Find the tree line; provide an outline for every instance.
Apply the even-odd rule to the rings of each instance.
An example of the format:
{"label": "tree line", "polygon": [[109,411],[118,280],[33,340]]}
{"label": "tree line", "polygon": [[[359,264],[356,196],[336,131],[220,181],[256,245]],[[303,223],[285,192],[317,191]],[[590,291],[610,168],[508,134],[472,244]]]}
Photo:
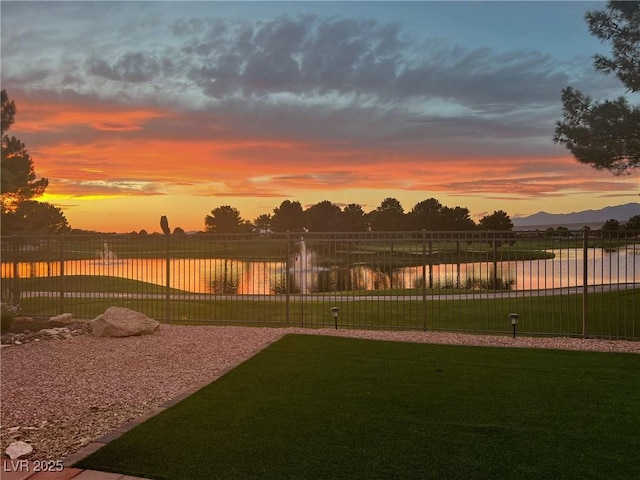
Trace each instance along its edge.
{"label": "tree line", "polygon": [[479,229],[490,230],[512,230],[513,224],[506,212],[499,210],[483,217],[477,224],[471,219],[469,209],[457,206],[452,208],[442,205],[437,199],[432,198],[416,203],[410,211],[406,213],[399,199],[389,197],[384,199],[376,209],[366,213],[360,204],[352,203],[342,208],[326,199],[305,209],[299,201],[285,200],[270,213],[259,214],[253,221],[243,219],[238,209],[229,205],[225,205],[215,208],[205,218],[205,231],[217,233],[268,232],[344,232],[425,230],[434,231],[463,231]]}
{"label": "tree line", "polygon": [[[513,223],[506,212],[499,210],[484,216],[476,223],[472,220],[468,209],[457,206],[452,208],[442,205],[437,199],[432,198],[416,203],[409,212],[405,212],[399,200],[392,198],[385,198],[375,210],[365,213],[361,205],[353,203],[341,208],[327,199],[304,209],[299,201],[285,200],[269,214],[260,214],[252,221],[243,219],[239,210],[229,205],[225,205],[215,208],[205,218],[205,232],[212,233],[325,232],[405,231],[471,231],[475,230],[498,231],[512,231]],[[604,223],[601,230],[612,233],[625,231],[637,233],[640,229],[640,215],[636,215],[624,223],[611,219]],[[568,231],[567,227],[547,228],[547,234]],[[186,233],[180,228],[175,228],[173,234]]]}

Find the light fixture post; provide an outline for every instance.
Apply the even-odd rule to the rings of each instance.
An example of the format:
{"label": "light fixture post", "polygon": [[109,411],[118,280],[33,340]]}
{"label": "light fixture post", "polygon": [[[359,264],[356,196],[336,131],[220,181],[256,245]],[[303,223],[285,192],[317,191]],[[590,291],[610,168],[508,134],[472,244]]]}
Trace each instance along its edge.
{"label": "light fixture post", "polygon": [[335,328],[337,331],[338,327],[338,323],[339,311],[340,311],[339,307],[335,306],[330,308],[331,312],[334,319],[335,324]]}
{"label": "light fixture post", "polygon": [[516,331],[518,323],[519,317],[520,316],[516,313],[510,313],[509,316],[510,321],[513,328],[513,337],[515,340],[516,336]]}

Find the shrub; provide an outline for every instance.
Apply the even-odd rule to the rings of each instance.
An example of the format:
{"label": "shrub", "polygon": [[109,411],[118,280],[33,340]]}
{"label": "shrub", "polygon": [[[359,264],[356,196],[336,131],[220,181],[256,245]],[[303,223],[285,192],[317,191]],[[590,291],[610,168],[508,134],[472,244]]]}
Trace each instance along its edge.
{"label": "shrub", "polygon": [[8,303],[1,303],[0,306],[1,313],[0,320],[0,333],[3,334],[7,333],[10,329],[13,322],[17,314],[19,314],[20,310],[19,306]]}

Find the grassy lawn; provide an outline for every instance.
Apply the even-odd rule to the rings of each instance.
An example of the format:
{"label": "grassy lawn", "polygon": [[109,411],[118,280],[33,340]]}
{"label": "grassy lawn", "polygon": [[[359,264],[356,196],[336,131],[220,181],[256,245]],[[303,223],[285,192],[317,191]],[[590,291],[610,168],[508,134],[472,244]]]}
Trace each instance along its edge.
{"label": "grassy lawn", "polygon": [[296,335],[283,338],[207,387],[117,439],[78,464],[83,467],[157,479],[431,479],[635,479],[640,477],[640,355],[414,344]]}
{"label": "grassy lawn", "polygon": [[[20,289],[28,291],[38,291],[59,292],[62,288],[66,292],[86,292],[121,293],[162,294],[166,292],[166,286],[141,281],[112,276],[88,275],[65,275],[67,276],[39,277],[20,279]],[[170,292],[176,294],[185,292],[171,287]]]}
{"label": "grassy lawn", "polygon": [[[582,335],[582,294],[533,297],[514,296],[495,299],[482,297],[465,300],[433,297],[424,303],[420,300],[376,301],[375,295],[363,300],[352,300],[345,294],[312,296],[304,301],[291,301],[288,306],[285,301],[268,295],[256,300],[220,299],[212,295],[210,299],[178,299],[169,301],[168,319],[173,323],[184,324],[249,325],[264,326],[333,327],[334,322],[329,309],[333,306],[340,307],[339,328],[416,329],[459,331],[494,334],[509,334],[512,330],[507,318],[510,312],[520,313],[519,334]],[[91,291],[114,292],[111,298],[80,298],[66,297],[62,308],[56,299],[32,297],[20,299],[23,311],[33,315],[55,315],[62,312],[70,312],[80,318],[95,318],[111,306],[127,307],[160,320],[166,319],[167,305],[163,298],[148,299],[119,296],[117,292],[164,294],[164,287],[110,277],[69,278],[66,282],[80,292]],[[640,289],[600,293],[589,293],[587,306],[588,334],[597,337],[614,337],[637,338],[640,334]],[[432,294],[452,292],[441,290],[427,293]],[[35,291],[42,285],[32,285]],[[27,279],[38,282],[42,279]]]}

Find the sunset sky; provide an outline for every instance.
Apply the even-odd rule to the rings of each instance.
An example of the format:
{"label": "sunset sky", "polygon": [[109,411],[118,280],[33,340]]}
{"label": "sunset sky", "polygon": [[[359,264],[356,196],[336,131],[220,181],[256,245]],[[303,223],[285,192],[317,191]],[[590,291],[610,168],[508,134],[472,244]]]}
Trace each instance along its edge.
{"label": "sunset sky", "polygon": [[204,230],[204,217],[218,206],[232,205],[248,220],[270,212],[284,200],[298,200],[306,207],[326,199],[341,206],[355,202],[372,211],[387,197],[396,197],[408,212],[415,203],[435,196],[443,205],[469,207],[474,220],[501,208],[514,218],[542,211],[564,213],[638,201],[639,175],[620,177],[577,163],[563,147],[552,142],[555,124],[561,117],[560,89],[571,84],[598,100],[626,94],[618,79],[594,72],[591,56],[610,50],[590,35],[583,17],[586,11],[604,8],[605,2],[15,2],[1,1],[1,82],[18,109],[10,134],[22,139],[34,160],[37,175],[49,178],[47,193],[41,199],[62,208],[72,227],[105,231],[159,231],[159,216],[167,215],[172,229]]}

